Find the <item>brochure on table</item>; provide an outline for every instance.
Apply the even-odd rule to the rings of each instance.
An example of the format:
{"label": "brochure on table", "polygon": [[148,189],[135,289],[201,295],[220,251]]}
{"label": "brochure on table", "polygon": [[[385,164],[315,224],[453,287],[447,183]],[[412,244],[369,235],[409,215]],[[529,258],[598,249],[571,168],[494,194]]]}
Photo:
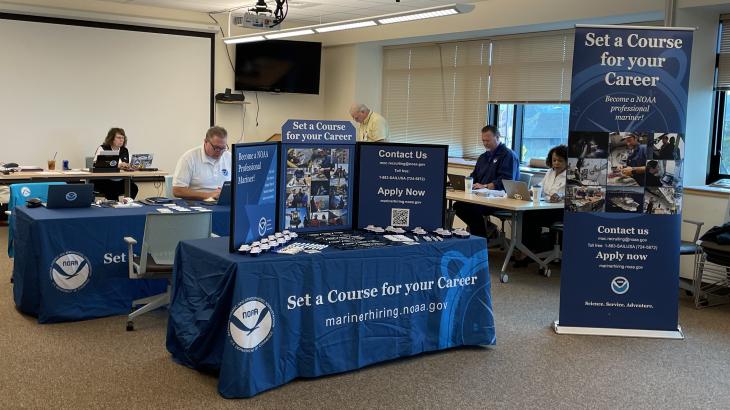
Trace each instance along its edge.
{"label": "brochure on table", "polygon": [[406,144],[380,143],[358,143],[358,181],[356,193],[358,206],[356,227],[363,228],[369,225],[411,228],[420,227],[431,230],[443,227],[443,220],[445,213],[445,179],[447,166],[448,146],[444,145]]}
{"label": "brochure on table", "polygon": [[353,216],[353,185],[354,177],[356,130],[349,121],[288,120],[282,128],[281,173],[279,215],[279,225],[281,229],[303,232],[352,229]]}
{"label": "brochure on table", "polygon": [[678,279],[683,167],[688,87],[693,32],[689,29],[619,26],[579,26],[575,31],[566,194],[559,322],[555,323],[556,332],[563,333],[682,338],[678,323]]}
{"label": "brochure on table", "polygon": [[230,251],[235,252],[240,245],[251,242],[275,233],[276,224],[277,186],[279,143],[250,143],[248,144],[235,144],[232,148],[232,171],[231,186],[232,190],[230,236]]}

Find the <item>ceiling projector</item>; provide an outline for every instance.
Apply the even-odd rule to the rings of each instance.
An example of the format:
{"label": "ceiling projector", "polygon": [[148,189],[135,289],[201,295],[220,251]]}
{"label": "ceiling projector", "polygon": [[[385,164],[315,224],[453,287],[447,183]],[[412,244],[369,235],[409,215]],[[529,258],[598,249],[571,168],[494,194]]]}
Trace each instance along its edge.
{"label": "ceiling projector", "polygon": [[267,5],[266,0],[258,0],[254,7],[248,9],[242,8],[231,12],[230,18],[233,24],[239,27],[257,29],[272,29],[278,26],[284,19],[288,11],[288,5],[287,0],[274,0],[276,4],[276,8],[272,11]]}

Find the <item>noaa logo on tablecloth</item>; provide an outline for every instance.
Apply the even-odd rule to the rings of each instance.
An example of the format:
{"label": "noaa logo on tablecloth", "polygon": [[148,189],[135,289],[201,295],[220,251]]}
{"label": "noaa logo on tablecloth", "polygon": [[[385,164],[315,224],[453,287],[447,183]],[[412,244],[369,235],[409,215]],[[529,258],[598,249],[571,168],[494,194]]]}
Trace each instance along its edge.
{"label": "noaa logo on tablecloth", "polygon": [[73,192],[69,192],[65,195],[65,199],[70,202],[76,200],[78,196],[77,197],[77,193]]}
{"label": "noaa logo on tablecloth", "polygon": [[115,160],[113,160],[109,162],[109,165],[112,166],[112,167],[117,165],[117,161]]}
{"label": "noaa logo on tablecloth", "polygon": [[229,322],[228,333],[235,347],[244,352],[250,352],[254,351],[269,340],[272,334],[275,323],[273,311],[268,303],[262,299],[253,297],[246,299],[235,306],[230,315]]}
{"label": "noaa logo on tablecloth", "polygon": [[64,292],[74,292],[84,287],[89,281],[91,274],[91,262],[83,255],[76,252],[66,252],[56,257],[51,264],[50,273],[51,278],[56,288]]}
{"label": "noaa logo on tablecloth", "polygon": [[611,290],[615,293],[621,295],[626,293],[629,289],[629,281],[624,277],[619,276],[614,278],[611,282]]}
{"label": "noaa logo on tablecloth", "polygon": [[267,228],[267,222],[265,217],[263,217],[259,220],[258,227],[258,232],[260,236],[264,236],[266,234]]}
{"label": "noaa logo on tablecloth", "polygon": [[31,190],[27,186],[23,186],[22,188],[21,186],[20,192],[23,197],[29,197],[31,194]]}

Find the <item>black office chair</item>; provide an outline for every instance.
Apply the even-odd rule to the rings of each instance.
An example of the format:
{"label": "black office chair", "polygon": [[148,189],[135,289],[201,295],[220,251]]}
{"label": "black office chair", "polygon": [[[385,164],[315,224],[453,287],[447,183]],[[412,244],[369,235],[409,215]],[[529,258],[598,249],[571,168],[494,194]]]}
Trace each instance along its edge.
{"label": "black office chair", "polygon": [[[500,220],[501,226],[499,233],[498,240],[499,245],[502,250],[506,249],[507,242],[505,228],[505,222],[512,220],[513,214],[511,211],[503,210],[498,210],[490,215]],[[527,183],[528,190],[531,186],[532,174],[526,173],[520,173],[519,181]],[[487,216],[485,222],[487,224],[489,216]]]}

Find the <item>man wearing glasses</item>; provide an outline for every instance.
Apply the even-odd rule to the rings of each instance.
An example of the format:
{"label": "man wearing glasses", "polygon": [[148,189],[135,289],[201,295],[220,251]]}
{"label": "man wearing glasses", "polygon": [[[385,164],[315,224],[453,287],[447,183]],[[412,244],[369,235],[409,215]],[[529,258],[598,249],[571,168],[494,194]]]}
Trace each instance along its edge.
{"label": "man wearing glasses", "polygon": [[231,175],[231,154],[228,150],[227,139],[227,131],[222,127],[214,126],[207,131],[202,147],[193,148],[184,153],[177,163],[173,180],[173,195],[180,198],[194,200],[205,200],[209,198],[217,199],[220,194],[221,188],[225,181],[230,181]]}

